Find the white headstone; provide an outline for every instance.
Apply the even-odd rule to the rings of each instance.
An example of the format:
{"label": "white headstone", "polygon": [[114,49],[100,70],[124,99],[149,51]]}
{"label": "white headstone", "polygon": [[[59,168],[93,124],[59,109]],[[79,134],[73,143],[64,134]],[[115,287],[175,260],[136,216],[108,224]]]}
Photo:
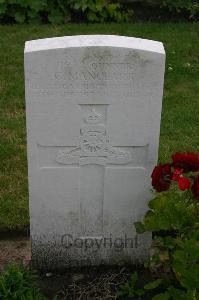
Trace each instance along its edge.
{"label": "white headstone", "polygon": [[151,186],[150,173],[157,162],[163,85],[165,53],[162,43],[154,41],[120,36],[92,35],[88,36],[71,36],[29,41],[25,44],[25,69],[28,157],[31,237],[32,241],[32,260],[39,268],[56,269],[73,266],[143,262],[147,257],[151,239],[151,234],[137,235],[132,222],[140,220],[146,212]]}

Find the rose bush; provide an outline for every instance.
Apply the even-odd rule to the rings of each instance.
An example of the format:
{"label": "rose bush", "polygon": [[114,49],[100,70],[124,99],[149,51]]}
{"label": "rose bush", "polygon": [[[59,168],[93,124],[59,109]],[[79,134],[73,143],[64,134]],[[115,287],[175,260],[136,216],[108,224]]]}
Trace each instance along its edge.
{"label": "rose bush", "polygon": [[155,167],[153,171],[151,176],[152,178],[152,186],[159,192],[167,190],[170,186],[170,180],[172,176],[171,169],[171,168],[170,164],[165,164],[163,165],[159,165]]}
{"label": "rose bush", "polygon": [[179,177],[178,181],[178,185],[179,189],[184,191],[185,190],[189,189],[190,187],[190,180],[188,178],[180,177]]}
{"label": "rose bush", "polygon": [[171,163],[161,164],[155,167],[151,175],[155,196],[149,203],[149,209],[144,218],[143,222],[136,222],[135,225],[137,233],[141,234],[150,230],[153,234],[153,250],[150,259],[145,265],[147,269],[147,274],[150,274],[151,281],[141,287],[138,273],[134,273],[132,278],[134,278],[120,288],[119,295],[124,298],[125,295],[133,296],[139,296],[140,300],[144,299],[161,300],[199,300],[199,200],[199,153],[175,153],[172,157]]}
{"label": "rose bush", "polygon": [[184,173],[192,171],[199,171],[199,155],[196,153],[175,153],[172,157],[173,162],[172,164],[174,168],[182,168]]}
{"label": "rose bush", "polygon": [[[172,162],[162,165],[160,164],[154,168],[151,176],[152,178],[152,185],[157,192],[167,191],[170,187],[171,183],[176,181],[178,182],[178,186],[180,190],[186,190],[191,187],[194,196],[197,198],[199,197],[199,179],[197,172],[199,172],[199,153],[175,153],[172,157]],[[186,173],[190,173],[189,174],[184,177]],[[197,174],[193,174],[194,171]]]}

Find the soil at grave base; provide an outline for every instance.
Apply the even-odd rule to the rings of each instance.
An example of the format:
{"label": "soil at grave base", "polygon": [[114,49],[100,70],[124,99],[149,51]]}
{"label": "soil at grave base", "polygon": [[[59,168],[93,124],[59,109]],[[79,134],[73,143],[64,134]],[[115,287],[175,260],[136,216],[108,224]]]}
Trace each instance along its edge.
{"label": "soil at grave base", "polygon": [[[132,266],[120,267],[122,266],[109,267],[94,267],[66,270],[66,272],[60,274],[56,273],[51,273],[39,274],[38,280],[38,284],[40,287],[43,294],[50,300],[57,294],[59,300],[105,300],[116,299],[116,292],[120,284],[127,282],[133,272],[138,269],[138,267]],[[11,239],[0,239],[0,274],[8,263],[18,263],[22,262],[23,264],[28,266],[30,263],[31,255],[29,238],[25,237],[15,237]],[[141,283],[146,282],[148,275],[139,268],[142,274]]]}
{"label": "soil at grave base", "polygon": [[0,240],[0,273],[4,270],[5,266],[9,263],[21,263],[21,261],[24,265],[28,265],[31,257],[30,242],[29,238],[25,237],[14,237],[10,239],[9,238],[1,239]]}
{"label": "soil at grave base", "polygon": [[[141,274],[139,285],[141,286],[147,282],[149,275],[142,271],[142,268],[133,266],[128,266],[124,267],[114,266],[110,267],[106,266],[102,266],[100,267],[86,267],[79,269],[71,269],[64,273],[60,274],[47,273],[40,276],[39,286],[45,295],[48,299],[52,300],[55,295],[57,296],[59,300],[107,300],[118,299],[116,295],[118,290],[119,285],[126,283],[130,278],[131,274],[136,270]],[[128,299],[135,300],[140,300],[140,298],[125,298],[124,296],[123,300]],[[146,297],[141,300],[147,300],[151,299],[151,297]]]}

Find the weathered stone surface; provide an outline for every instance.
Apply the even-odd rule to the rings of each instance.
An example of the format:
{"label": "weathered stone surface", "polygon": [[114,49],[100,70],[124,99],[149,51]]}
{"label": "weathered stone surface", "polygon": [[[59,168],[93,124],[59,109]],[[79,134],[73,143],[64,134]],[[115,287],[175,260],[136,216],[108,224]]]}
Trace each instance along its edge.
{"label": "weathered stone surface", "polygon": [[73,266],[143,262],[147,257],[151,239],[150,234],[136,235],[133,222],[140,220],[147,209],[147,203],[150,198],[150,173],[157,161],[159,138],[165,55],[162,43],[128,37],[93,35],[63,37],[31,41],[26,42],[25,51],[25,71],[27,127],[30,209],[30,215],[33,261],[39,268],[56,269]]}

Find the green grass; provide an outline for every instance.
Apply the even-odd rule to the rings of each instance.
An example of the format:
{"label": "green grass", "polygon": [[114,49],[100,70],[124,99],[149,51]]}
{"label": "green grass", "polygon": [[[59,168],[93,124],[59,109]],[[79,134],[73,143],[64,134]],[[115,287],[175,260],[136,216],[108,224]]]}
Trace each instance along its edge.
{"label": "green grass", "polygon": [[114,34],[138,37],[162,41],[165,46],[167,56],[166,67],[164,96],[161,129],[159,160],[164,162],[169,159],[172,153],[176,151],[199,151],[199,101],[198,92],[199,88],[198,59],[199,50],[198,43],[198,37],[199,27],[197,23],[193,24],[189,23],[170,23],[166,24],[148,23],[138,23],[136,24],[109,24],[97,25],[75,24],[56,26],[51,25],[35,26],[20,25],[6,26],[0,26],[0,139],[0,229],[7,228],[23,228],[27,227],[29,222],[28,209],[27,169],[26,154],[26,143],[24,89],[23,64],[23,54],[24,42],[28,40],[56,36],[82,34]]}
{"label": "green grass", "polygon": [[4,271],[0,276],[0,298],[6,300],[28,300],[47,300],[47,298],[42,295],[40,290],[37,286],[37,282],[38,278],[35,273],[34,274],[32,270],[26,268],[22,265],[8,264]]}

